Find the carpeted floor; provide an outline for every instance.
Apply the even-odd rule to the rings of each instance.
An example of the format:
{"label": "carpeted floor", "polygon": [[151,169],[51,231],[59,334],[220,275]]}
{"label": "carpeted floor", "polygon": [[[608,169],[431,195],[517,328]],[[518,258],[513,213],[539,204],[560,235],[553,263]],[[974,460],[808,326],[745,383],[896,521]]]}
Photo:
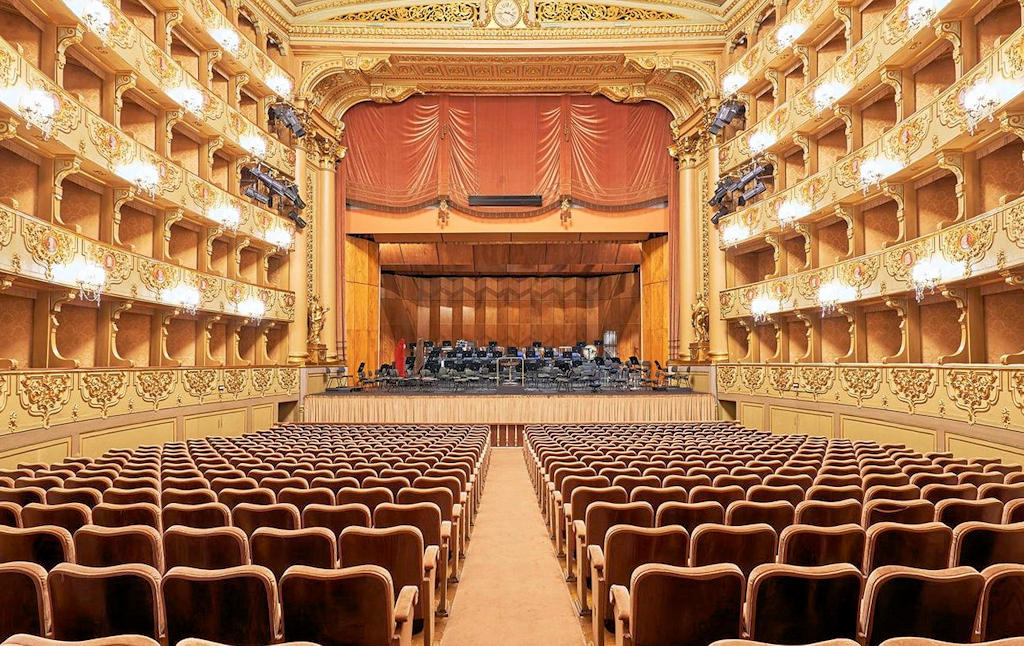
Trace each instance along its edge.
{"label": "carpeted floor", "polygon": [[441,640],[442,646],[483,646],[489,644],[508,646],[580,646],[585,643],[580,621],[575,612],[563,577],[546,532],[524,463],[522,448],[494,448],[485,491],[456,597]]}

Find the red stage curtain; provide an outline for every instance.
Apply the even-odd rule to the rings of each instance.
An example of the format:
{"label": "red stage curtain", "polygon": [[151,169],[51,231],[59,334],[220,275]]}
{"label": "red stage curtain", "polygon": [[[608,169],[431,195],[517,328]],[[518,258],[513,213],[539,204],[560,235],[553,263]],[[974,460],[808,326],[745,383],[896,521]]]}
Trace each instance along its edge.
{"label": "red stage curtain", "polygon": [[381,109],[371,104],[350,111],[351,119],[346,117],[346,134],[349,145],[344,165],[346,170],[346,189],[349,198],[370,204],[379,204],[394,207],[408,207],[436,199],[438,175],[438,145],[440,137],[439,117],[440,107],[435,97],[419,97]]}
{"label": "red stage curtain", "polygon": [[447,196],[454,206],[465,206],[471,194],[540,194],[546,207],[554,207],[563,195],[597,207],[629,207],[668,199],[673,169],[667,150],[670,143],[669,112],[654,103],[618,104],[600,97],[578,96],[483,97],[434,95],[414,97],[400,104],[385,106],[366,104],[354,107],[345,117],[348,154],[345,165],[347,195],[353,202],[391,210],[426,204]]}

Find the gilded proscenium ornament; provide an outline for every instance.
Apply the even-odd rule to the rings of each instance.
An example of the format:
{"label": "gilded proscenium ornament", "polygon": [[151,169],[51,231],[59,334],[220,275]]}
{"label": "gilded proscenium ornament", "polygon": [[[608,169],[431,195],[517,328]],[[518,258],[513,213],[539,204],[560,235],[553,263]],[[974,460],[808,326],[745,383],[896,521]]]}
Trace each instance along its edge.
{"label": "gilded proscenium ornament", "polygon": [[434,23],[471,23],[479,19],[479,3],[473,2],[453,2],[451,3],[438,3],[408,6],[400,6],[346,13],[330,18],[331,22],[366,22],[370,23],[393,22]]}
{"label": "gilded proscenium ornament", "polygon": [[611,4],[555,1],[542,1],[535,3],[536,19],[540,22],[589,22],[687,20],[685,17],[668,11],[615,5]]}

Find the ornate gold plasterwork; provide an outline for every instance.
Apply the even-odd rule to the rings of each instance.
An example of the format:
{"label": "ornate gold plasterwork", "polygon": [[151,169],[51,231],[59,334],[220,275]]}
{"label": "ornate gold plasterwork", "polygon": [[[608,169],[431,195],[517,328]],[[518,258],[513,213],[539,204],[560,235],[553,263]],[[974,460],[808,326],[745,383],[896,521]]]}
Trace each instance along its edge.
{"label": "ornate gold plasterwork", "polygon": [[141,372],[136,375],[136,391],[144,400],[153,404],[153,409],[157,410],[161,402],[169,397],[173,390],[175,383],[175,372],[169,371],[162,371]]}
{"label": "ornate gold plasterwork", "polygon": [[183,375],[183,386],[186,392],[191,395],[198,398],[199,402],[203,403],[205,398],[215,392],[214,386],[217,378],[217,371],[212,369],[200,370],[186,370]]}
{"label": "ornate gold plasterwork", "polygon": [[588,22],[633,21],[686,20],[681,16],[668,11],[610,4],[554,0],[537,2],[535,6],[537,20],[541,22]]}
{"label": "ornate gold plasterwork", "polygon": [[41,418],[43,427],[49,428],[52,416],[60,411],[68,402],[71,395],[71,376],[66,373],[45,373],[41,374],[23,376],[19,382],[19,396],[21,405],[31,416]]}
{"label": "ornate gold plasterwork", "polygon": [[129,382],[128,373],[115,371],[104,371],[102,372],[88,372],[81,375],[80,386],[82,398],[88,405],[101,411],[101,418],[106,419],[109,409],[124,397]]}
{"label": "ornate gold plasterwork", "polygon": [[331,22],[357,22],[380,23],[410,22],[417,23],[471,23],[479,19],[479,4],[471,2],[450,2],[448,3],[437,3],[409,6],[398,6],[346,13],[330,18]]}
{"label": "ornate gold plasterwork", "polygon": [[845,391],[856,400],[858,408],[862,406],[864,400],[869,398],[878,392],[882,379],[882,373],[879,368],[861,367],[842,367],[840,371],[840,380]]}

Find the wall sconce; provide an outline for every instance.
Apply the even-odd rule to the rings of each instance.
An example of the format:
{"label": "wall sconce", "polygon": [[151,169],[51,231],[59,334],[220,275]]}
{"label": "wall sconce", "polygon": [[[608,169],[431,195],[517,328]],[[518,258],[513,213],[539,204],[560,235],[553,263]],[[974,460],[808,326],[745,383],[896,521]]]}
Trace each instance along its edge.
{"label": "wall sconce", "polygon": [[155,194],[160,184],[161,180],[159,169],[151,163],[139,160],[134,161],[119,165],[114,170],[115,174],[133,184],[140,190],[149,193],[151,197],[155,197]]}
{"label": "wall sconce", "polygon": [[223,27],[209,27],[208,32],[221,47],[232,54],[237,54],[240,44],[240,37],[236,30],[230,27]]}
{"label": "wall sconce", "polygon": [[1003,78],[988,79],[980,78],[962,94],[961,103],[964,109],[969,133],[973,134],[980,123],[986,119],[992,120],[995,110],[1001,105],[1018,95],[1023,89],[1021,83]]}
{"label": "wall sconce", "polygon": [[236,308],[238,313],[259,325],[265,313],[266,306],[263,301],[255,297],[250,296],[237,304]]}
{"label": "wall sconce", "polygon": [[860,166],[860,181],[863,190],[866,194],[872,186],[880,184],[882,180],[897,172],[903,168],[903,163],[895,159],[883,156],[867,159],[862,162]]}
{"label": "wall sconce", "polygon": [[722,89],[724,94],[728,95],[732,95],[739,91],[747,82],[749,80],[747,76],[737,73],[730,73],[723,77],[722,82]]}
{"label": "wall sconce", "polygon": [[182,283],[180,283],[172,288],[164,290],[160,293],[159,300],[175,307],[179,308],[187,314],[193,316],[197,313],[198,307],[201,301],[201,294],[196,287]]}
{"label": "wall sconce", "polygon": [[272,75],[265,80],[266,85],[278,96],[284,99],[290,98],[293,89],[292,82],[288,77],[281,75]]}
{"label": "wall sconce", "polygon": [[233,233],[237,230],[241,217],[240,209],[236,205],[227,202],[210,207],[206,213],[206,217],[217,223],[222,230],[229,231]]}
{"label": "wall sconce", "polygon": [[88,29],[104,40],[107,38],[114,20],[112,12],[108,6],[100,0],[65,0],[65,4]]}
{"label": "wall sconce", "polygon": [[262,159],[266,156],[267,150],[267,142],[262,136],[255,134],[250,133],[239,136],[239,143],[249,154],[258,159]]}
{"label": "wall sconce", "polygon": [[728,246],[732,246],[749,237],[750,233],[748,227],[741,223],[729,223],[721,230],[721,238],[723,243]]}
{"label": "wall sconce", "polygon": [[751,313],[756,324],[761,324],[767,321],[768,315],[777,312],[781,309],[781,302],[779,299],[765,295],[760,295],[752,299],[750,306]]}
{"label": "wall sconce", "polygon": [[783,22],[778,28],[776,32],[776,40],[779,46],[784,49],[789,47],[807,30],[807,25],[796,21]]}
{"label": "wall sconce", "polygon": [[206,98],[202,91],[199,89],[187,84],[183,84],[176,87],[166,89],[168,96],[186,110],[191,113],[197,116],[201,116],[206,102]]}
{"label": "wall sconce", "polygon": [[932,292],[938,285],[962,278],[966,272],[966,264],[960,261],[950,261],[940,255],[935,255],[918,260],[913,266],[911,272],[911,281],[914,287],[916,301],[921,302],[925,291]]}
{"label": "wall sconce", "polygon": [[824,111],[833,107],[838,100],[848,92],[850,88],[847,84],[837,81],[826,81],[817,86],[814,90],[812,96],[815,108],[819,114]]}
{"label": "wall sconce", "polygon": [[822,317],[826,316],[834,312],[842,302],[850,301],[856,298],[856,289],[837,280],[834,280],[823,284],[819,287],[818,298],[819,304],[822,309]]}
{"label": "wall sconce", "polygon": [[754,131],[748,138],[748,145],[752,155],[756,156],[762,153],[777,141],[777,135],[767,130],[762,130]]}
{"label": "wall sconce", "polygon": [[34,126],[40,130],[44,138],[48,138],[51,134],[55,119],[60,107],[59,98],[54,94],[42,88],[32,88],[21,85],[13,85],[0,90],[0,100],[18,112],[25,119],[27,128]]}
{"label": "wall sconce", "polygon": [[101,294],[107,282],[107,273],[105,268],[97,262],[79,256],[67,264],[58,264],[53,266],[52,273],[55,281],[67,284],[76,284],[79,289],[79,298],[86,302],[94,302],[99,305]]}
{"label": "wall sconce", "polygon": [[777,217],[780,227],[785,228],[791,223],[808,215],[811,211],[811,206],[801,200],[793,199],[789,199],[782,203],[778,208]]}
{"label": "wall sconce", "polygon": [[275,246],[277,250],[281,251],[288,249],[292,246],[293,236],[289,230],[281,226],[275,226],[267,230],[264,239],[266,242]]}

